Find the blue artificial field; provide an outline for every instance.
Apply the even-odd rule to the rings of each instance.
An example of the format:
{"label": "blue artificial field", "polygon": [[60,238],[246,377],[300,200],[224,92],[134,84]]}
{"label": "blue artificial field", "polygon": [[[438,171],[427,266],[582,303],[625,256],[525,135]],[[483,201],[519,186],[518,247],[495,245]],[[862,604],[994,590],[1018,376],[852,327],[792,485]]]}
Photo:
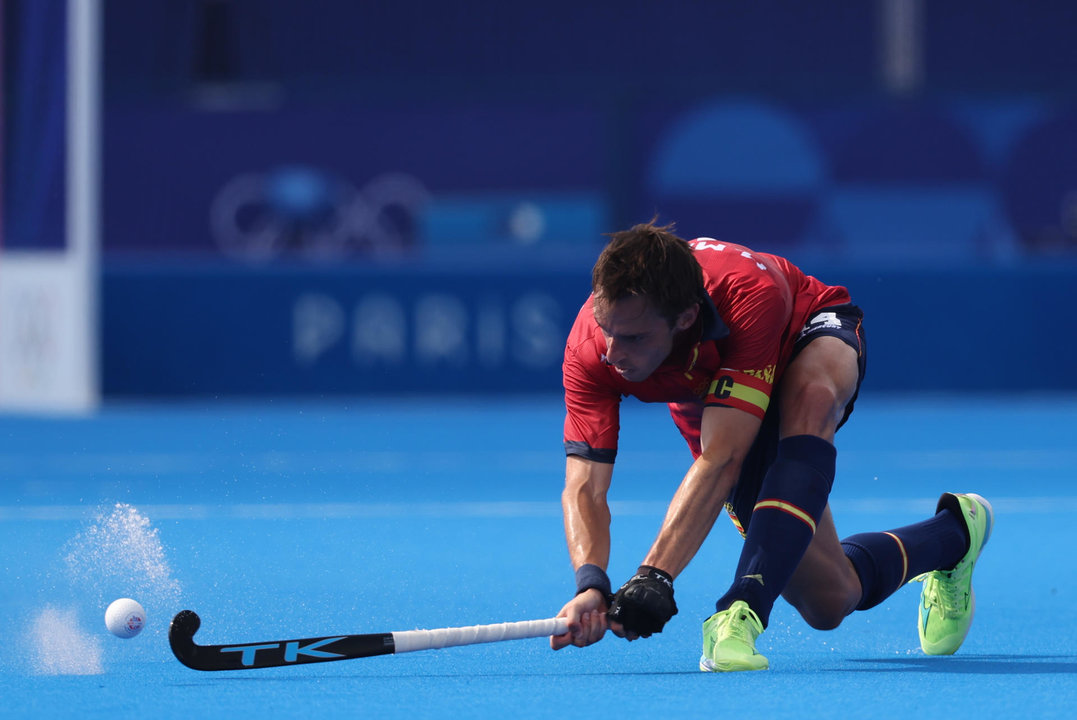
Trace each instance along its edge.
{"label": "blue artificial field", "polygon": [[[563,471],[560,398],[486,401],[435,399],[314,403],[111,405],[91,419],[0,417],[0,699],[0,716],[81,718],[303,716],[398,718],[712,717],[807,718],[889,717],[942,718],[1072,717],[1077,694],[1077,576],[1071,524],[1077,508],[1077,399],[950,397],[926,399],[864,398],[839,438],[839,476],[831,499],[840,535],[895,527],[925,517],[943,490],[980,492],[994,503],[997,525],[977,571],[978,617],[965,646],[953,658],[924,657],[914,627],[919,586],[905,588],[873,611],[853,614],[836,632],[814,632],[781,602],[758,646],[771,661],[769,672],[708,675],[697,672],[701,624],[729,580],[741,540],[724,517],[676,586],[680,613],[660,636],[630,644],[611,636],[594,647],[553,652],[539,639],[297,667],[227,673],[197,673],[174,661],[165,639],[171,615],[189,606],[203,617],[200,643],[224,643],[499,622],[553,616],[573,589],[558,507]],[[664,408],[628,402],[612,497],[615,518],[611,575],[617,584],[637,566],[690,459]],[[102,617],[108,601],[125,594],[141,599],[150,618],[146,631],[127,642],[108,635]]]}

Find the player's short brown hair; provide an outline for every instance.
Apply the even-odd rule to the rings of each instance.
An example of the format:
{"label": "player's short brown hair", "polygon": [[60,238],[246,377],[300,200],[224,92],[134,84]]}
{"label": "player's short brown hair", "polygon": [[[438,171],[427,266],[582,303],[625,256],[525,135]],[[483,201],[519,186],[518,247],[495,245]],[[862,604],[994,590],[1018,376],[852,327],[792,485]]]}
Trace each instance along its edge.
{"label": "player's short brown hair", "polygon": [[673,225],[657,226],[652,222],[636,225],[628,230],[610,233],[611,239],[594,266],[592,276],[592,288],[596,302],[611,302],[630,296],[643,296],[650,300],[657,312],[672,324],[680,314],[702,299],[705,293],[702,271],[689,245],[673,232]]}

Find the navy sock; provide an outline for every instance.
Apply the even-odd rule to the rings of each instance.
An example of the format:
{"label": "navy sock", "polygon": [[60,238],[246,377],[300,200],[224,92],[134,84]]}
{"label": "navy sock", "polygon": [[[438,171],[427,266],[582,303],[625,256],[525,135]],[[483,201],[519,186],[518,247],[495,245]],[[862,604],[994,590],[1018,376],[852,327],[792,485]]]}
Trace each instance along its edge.
{"label": "navy sock", "polygon": [[756,613],[766,628],[774,602],[784,589],[812,540],[818,520],[822,516],[835,475],[836,451],[832,444],[816,436],[802,435],[785,438],[779,442],[776,459],[767,471],[749,525],[733,584],[716,604],[717,611],[726,610],[735,600],[744,600]]}
{"label": "navy sock", "polygon": [[953,567],[967,551],[968,535],[964,522],[951,511],[944,509],[928,520],[886,532],[863,533],[851,536],[842,541],[843,548],[858,574],[863,590],[858,610],[866,610],[879,604],[911,579],[923,573],[938,569]]}

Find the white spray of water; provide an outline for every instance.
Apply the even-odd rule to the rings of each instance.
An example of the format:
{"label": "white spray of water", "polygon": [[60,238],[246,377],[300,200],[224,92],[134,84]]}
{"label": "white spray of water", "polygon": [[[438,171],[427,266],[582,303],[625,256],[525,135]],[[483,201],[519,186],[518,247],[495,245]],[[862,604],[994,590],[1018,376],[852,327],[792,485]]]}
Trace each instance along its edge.
{"label": "white spray of water", "polygon": [[[96,674],[103,672],[104,610],[113,599],[125,596],[136,598],[146,608],[149,634],[161,634],[179,601],[182,586],[174,578],[158,533],[147,518],[131,505],[120,503],[102,512],[87,527],[66,543],[61,551],[66,578],[74,591],[77,607],[56,607],[49,605],[37,611],[31,621],[27,638],[33,673],[49,675]],[[96,633],[84,631],[79,621],[80,615],[96,617],[100,623]]]}
{"label": "white spray of water", "polygon": [[100,638],[86,632],[80,625],[77,611],[73,608],[57,608],[48,605],[37,613],[30,626],[29,634],[30,658],[30,668],[33,673],[41,675],[94,675],[103,673],[102,648]]}
{"label": "white spray of water", "polygon": [[152,527],[150,520],[131,505],[118,502],[108,514],[101,513],[91,525],[68,542],[64,549],[64,559],[70,578],[76,586],[93,593],[93,598],[102,609],[115,598],[123,596],[133,597],[142,603],[152,617],[151,607],[163,607],[173,604],[178,600],[181,590],[179,582],[174,579],[157,529]]}

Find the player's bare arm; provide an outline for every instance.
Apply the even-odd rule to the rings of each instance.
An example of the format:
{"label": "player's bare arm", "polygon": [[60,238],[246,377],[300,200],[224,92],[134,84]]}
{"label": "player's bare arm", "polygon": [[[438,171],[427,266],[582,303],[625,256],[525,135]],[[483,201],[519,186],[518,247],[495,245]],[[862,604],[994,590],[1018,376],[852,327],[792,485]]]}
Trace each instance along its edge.
{"label": "player's bare arm", "polygon": [[731,408],[711,407],[704,410],[701,428],[702,453],[689,469],[674,496],[653,546],[642,563],[660,568],[673,577],[680,574],[699,550],[714,524],[740,474],[741,465],[759,429],[759,420],[749,413]]}
{"label": "player's bare arm", "polygon": [[642,564],[662,569],[674,578],[682,572],[699,549],[712,528],[740,474],[741,465],[760,427],[760,420],[747,412],[727,407],[708,407],[703,412],[701,428],[702,453],[686,474],[672,500],[658,535]]}
{"label": "player's bare arm", "polygon": [[683,479],[670,505],[656,540],[634,577],[616,593],[610,612],[609,627],[615,634],[630,640],[660,632],[665,623],[677,612],[672,585],[673,580],[688,564],[708,534],[739,477],[741,465],[759,428],[759,420],[753,415],[730,407],[705,408],[701,421],[702,452]]}
{"label": "player's bare arm", "polygon": [[[610,513],[607,501],[607,495],[612,477],[613,464],[595,462],[576,456],[568,456],[566,462],[566,481],[562,499],[566,537],[570,558],[574,568],[589,564],[607,569],[610,547]],[[606,616],[607,600],[603,593],[595,589],[589,589],[577,595],[563,607],[558,616],[568,619],[568,633],[551,637],[551,648],[555,650],[571,645],[582,647],[601,640],[608,626]]]}

